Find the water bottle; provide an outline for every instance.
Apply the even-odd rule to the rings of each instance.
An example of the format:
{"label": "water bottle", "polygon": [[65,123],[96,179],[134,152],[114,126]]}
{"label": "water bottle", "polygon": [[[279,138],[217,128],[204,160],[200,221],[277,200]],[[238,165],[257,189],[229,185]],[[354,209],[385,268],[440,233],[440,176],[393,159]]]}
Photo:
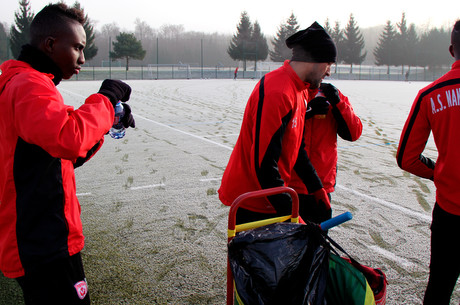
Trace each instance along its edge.
{"label": "water bottle", "polygon": [[118,102],[115,107],[115,113],[114,122],[111,129],[110,128],[109,133],[112,138],[119,139],[124,137],[125,135],[126,130],[121,121],[125,112],[124,113],[124,108],[120,100]]}

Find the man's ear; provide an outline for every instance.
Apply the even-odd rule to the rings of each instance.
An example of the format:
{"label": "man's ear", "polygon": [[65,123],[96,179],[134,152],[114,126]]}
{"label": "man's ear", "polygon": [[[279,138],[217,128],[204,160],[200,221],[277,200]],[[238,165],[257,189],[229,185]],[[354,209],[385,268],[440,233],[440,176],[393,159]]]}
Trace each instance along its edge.
{"label": "man's ear", "polygon": [[451,55],[455,58],[454,49],[453,45],[450,45],[449,47],[449,51]]}
{"label": "man's ear", "polygon": [[43,44],[44,50],[45,52],[49,54],[53,53],[55,41],[55,38],[51,36],[47,36],[49,37],[46,37]]}

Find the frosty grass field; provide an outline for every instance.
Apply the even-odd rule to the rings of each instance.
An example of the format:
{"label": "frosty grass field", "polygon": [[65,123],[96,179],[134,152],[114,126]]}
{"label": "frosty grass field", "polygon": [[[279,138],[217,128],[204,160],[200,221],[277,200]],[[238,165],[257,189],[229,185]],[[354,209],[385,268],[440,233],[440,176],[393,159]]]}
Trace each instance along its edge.
{"label": "frosty grass field", "polygon": [[[130,103],[136,118],[136,128],[128,130],[125,138],[116,140],[106,137],[104,146],[95,157],[84,166],[76,170],[77,192],[82,208],[82,215],[86,244],[83,255],[92,301],[96,304],[224,304],[226,277],[226,240],[228,208],[220,203],[217,193],[222,175],[239,132],[242,116],[247,99],[256,84],[256,80],[158,80],[154,81],[126,81],[134,88]],[[388,278],[387,304],[421,304],[428,275],[431,210],[436,196],[433,183],[403,172],[397,167],[395,156],[401,130],[418,90],[428,84],[420,82],[330,81],[348,96],[363,123],[363,134],[358,141],[352,143],[339,140],[339,160],[337,188],[332,198],[334,216],[349,210],[353,215],[352,221],[330,230],[330,235],[352,255],[364,264],[383,269]],[[101,82],[83,82],[67,81],[58,86],[67,103],[78,107],[89,94],[97,91]],[[426,155],[436,159],[434,142],[429,140]],[[452,304],[458,304],[460,299],[460,285],[456,285]]]}

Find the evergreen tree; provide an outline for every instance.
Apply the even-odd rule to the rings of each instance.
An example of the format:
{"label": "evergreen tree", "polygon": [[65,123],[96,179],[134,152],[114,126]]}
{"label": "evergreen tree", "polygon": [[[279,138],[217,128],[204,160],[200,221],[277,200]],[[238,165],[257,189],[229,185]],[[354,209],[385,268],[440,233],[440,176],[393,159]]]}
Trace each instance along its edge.
{"label": "evergreen tree", "polygon": [[[295,15],[292,12],[285,25],[287,35],[286,39],[290,36],[299,31],[299,25]],[[284,43],[285,45],[285,42]]]}
{"label": "evergreen tree", "polygon": [[365,46],[364,39],[356,22],[352,14],[351,13],[349,21],[345,29],[343,42],[341,50],[343,62],[351,65],[350,73],[352,73],[353,68],[353,64],[361,64],[364,60],[367,54],[367,52],[362,53]]}
{"label": "evergreen tree", "polygon": [[327,17],[323,27],[330,36],[332,35],[333,29],[332,29],[329,21],[329,17],[328,19]]}
{"label": "evergreen tree", "polygon": [[418,63],[417,52],[418,54],[419,44],[420,41],[415,27],[415,24],[411,23],[408,30],[407,34],[407,41],[408,55],[406,59],[406,64],[408,64],[410,70],[411,65],[412,66],[417,66]]}
{"label": "evergreen tree", "polygon": [[380,36],[379,40],[376,47],[373,51],[375,58],[375,64],[379,66],[386,65],[387,67],[387,75],[389,72],[390,66],[394,64],[393,61],[392,56],[395,51],[396,36],[396,32],[390,20],[388,20],[383,32]]}
{"label": "evergreen tree", "polygon": [[250,49],[252,44],[251,39],[253,27],[247,12],[243,11],[241,15],[240,21],[237,27],[237,33],[233,35],[229,46],[227,52],[233,60],[242,60],[244,64],[244,70],[246,70],[246,61],[248,58],[248,53],[251,53]]}
{"label": "evergreen tree", "polygon": [[420,39],[419,49],[421,50],[420,55],[420,60],[423,64],[420,66],[427,66],[431,69],[445,65],[452,65],[452,58],[447,50],[446,46],[450,45],[450,33],[441,28],[441,29],[434,28],[423,34]]}
{"label": "evergreen tree", "polygon": [[408,47],[407,45],[408,39],[407,40],[408,32],[407,23],[405,17],[405,13],[402,13],[402,17],[400,22],[396,24],[399,31],[396,36],[396,44],[394,60],[396,66],[402,65],[402,75],[404,72],[404,65],[405,65],[407,61]]}
{"label": "evergreen tree", "polygon": [[268,56],[268,46],[267,41],[264,35],[262,34],[260,26],[258,22],[256,20],[253,27],[253,31],[251,37],[251,41],[254,42],[254,48],[255,46],[254,54],[254,58],[252,58],[255,62],[255,72],[256,70],[257,61],[261,61],[265,60]]}
{"label": "evergreen tree", "polygon": [[121,32],[116,38],[117,42],[113,42],[113,50],[115,51],[109,53],[112,59],[126,58],[126,71],[130,70],[129,69],[129,61],[131,58],[141,60],[145,57],[146,51],[142,47],[141,42],[136,38],[134,34],[130,33]]}
{"label": "evergreen tree", "polygon": [[344,39],[343,30],[340,29],[340,24],[337,20],[335,23],[334,29],[330,32],[330,35],[334,42],[336,46],[337,50],[336,72],[337,74],[337,64],[341,62],[342,62],[342,58],[343,48]]}
{"label": "evergreen tree", "polygon": [[35,15],[31,11],[31,7],[28,0],[22,0],[19,2],[20,6],[20,11],[15,13],[15,25],[13,24],[10,31],[10,47],[14,58],[17,58],[20,52],[23,45],[29,43],[30,33],[30,25]]}
{"label": "evergreen tree", "polygon": [[415,25],[411,24],[408,28],[407,23],[405,16],[405,13],[402,14],[401,22],[396,24],[399,31],[396,36],[396,55],[397,53],[395,64],[402,66],[401,73],[404,74],[404,67],[405,65],[409,66],[409,70],[411,65],[415,65],[417,61],[417,56],[418,46],[419,40],[415,29]]}
{"label": "evergreen tree", "polygon": [[[95,35],[94,28],[87,14],[85,16],[84,28],[86,35],[86,46],[84,50],[85,59],[87,60],[91,60],[93,58],[97,55],[98,49],[96,45],[95,44]],[[81,7],[80,2],[76,1],[73,6],[75,8],[84,11]]]}
{"label": "evergreen tree", "polygon": [[336,45],[338,45],[342,44],[344,39],[344,35],[343,31],[340,27],[340,24],[337,20],[335,23],[334,29],[331,30],[330,35]]}
{"label": "evergreen tree", "polygon": [[9,56],[8,49],[8,39],[7,34],[4,27],[3,23],[0,23],[0,62],[7,60]]}
{"label": "evergreen tree", "polygon": [[287,47],[285,42],[288,37],[295,33],[299,30],[299,26],[295,16],[292,12],[291,15],[287,20],[286,23],[280,25],[277,33],[272,43],[273,45],[273,51],[270,51],[270,59],[275,62],[284,62],[284,60],[291,58],[292,54],[292,50]]}

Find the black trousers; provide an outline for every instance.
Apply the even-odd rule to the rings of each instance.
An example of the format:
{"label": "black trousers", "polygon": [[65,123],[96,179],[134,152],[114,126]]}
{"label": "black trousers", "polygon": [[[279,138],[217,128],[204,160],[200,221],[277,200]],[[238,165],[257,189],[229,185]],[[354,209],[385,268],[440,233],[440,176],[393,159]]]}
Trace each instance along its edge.
{"label": "black trousers", "polygon": [[460,234],[460,216],[447,213],[436,202],[433,212],[431,228],[431,247],[430,270],[429,279],[423,302],[424,305],[449,305],[452,293],[460,273],[460,262],[459,258],[460,248],[460,244],[459,240]]}
{"label": "black trousers", "polygon": [[16,279],[23,291],[24,299],[26,305],[40,305],[44,304],[57,305],[69,304],[90,305],[90,300],[87,285],[80,253],[63,259],[59,259],[46,264],[41,265],[31,270],[25,270],[25,276]]}

